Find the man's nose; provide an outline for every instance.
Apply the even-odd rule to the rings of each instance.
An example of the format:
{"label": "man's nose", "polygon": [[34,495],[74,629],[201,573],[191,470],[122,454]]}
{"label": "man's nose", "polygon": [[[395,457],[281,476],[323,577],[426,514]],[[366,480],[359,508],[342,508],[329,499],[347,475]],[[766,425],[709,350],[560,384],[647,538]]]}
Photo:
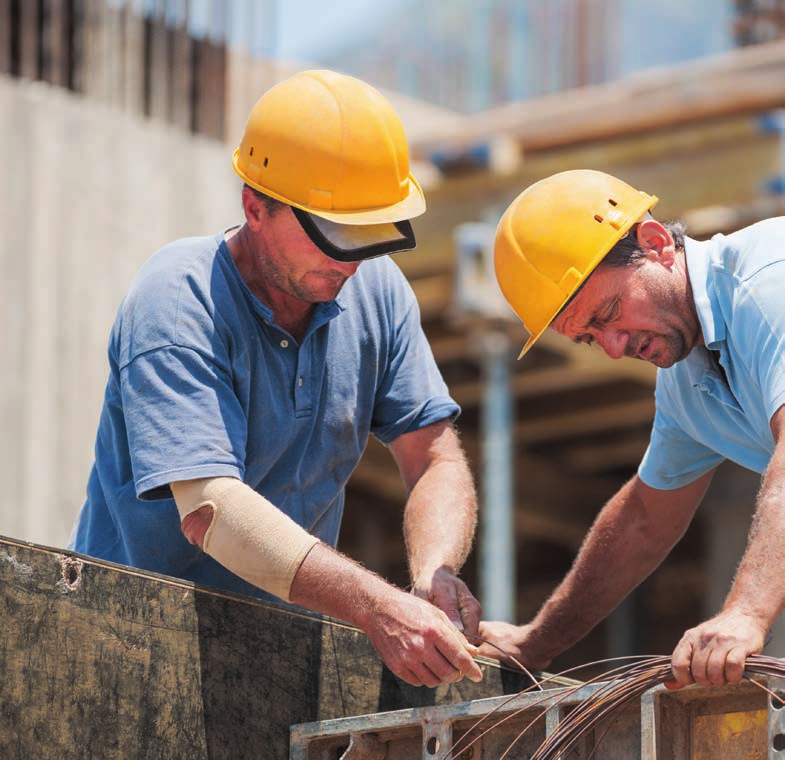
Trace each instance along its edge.
{"label": "man's nose", "polygon": [[619,359],[625,356],[625,352],[628,340],[628,335],[622,331],[616,330],[604,330],[596,334],[595,338],[605,353],[612,359]]}

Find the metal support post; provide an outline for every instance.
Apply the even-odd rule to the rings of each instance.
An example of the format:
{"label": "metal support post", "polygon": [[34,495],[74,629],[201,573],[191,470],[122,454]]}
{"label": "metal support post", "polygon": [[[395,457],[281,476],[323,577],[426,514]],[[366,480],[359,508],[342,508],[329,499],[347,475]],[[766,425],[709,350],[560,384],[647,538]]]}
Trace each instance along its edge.
{"label": "metal support post", "polygon": [[513,413],[509,382],[511,345],[506,335],[498,331],[484,334],[481,338],[485,380],[482,422],[483,477],[482,488],[484,509],[480,535],[480,590],[484,618],[515,622],[515,540],[513,484],[513,442],[512,437]]}
{"label": "metal support post", "polygon": [[482,223],[466,223],[456,229],[457,264],[454,307],[458,318],[469,322],[482,368],[484,384],[481,426],[482,455],[480,528],[479,533],[479,592],[484,618],[513,622],[515,618],[515,588],[516,584],[513,479],[514,424],[510,385],[510,364],[515,350],[502,325],[510,313],[496,285],[491,254],[495,227]]}

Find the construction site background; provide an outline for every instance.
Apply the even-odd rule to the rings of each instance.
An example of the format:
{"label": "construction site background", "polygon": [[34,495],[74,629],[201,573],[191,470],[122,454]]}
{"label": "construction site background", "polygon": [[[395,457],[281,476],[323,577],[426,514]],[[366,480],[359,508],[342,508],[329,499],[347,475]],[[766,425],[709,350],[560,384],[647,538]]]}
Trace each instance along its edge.
{"label": "construction site background", "polygon": [[[5,231],[0,310],[7,361],[0,375],[2,426],[0,433],[0,475],[5,488],[0,510],[0,534],[55,547],[63,547],[83,497],[107,369],[105,354],[109,329],[121,296],[141,263],[163,243],[180,236],[213,233],[240,220],[239,184],[227,156],[255,97],[291,70],[287,64],[258,57],[245,46],[229,47],[221,36],[194,36],[182,25],[172,27],[163,15],[139,16],[130,4],[97,0],[24,2],[0,0],[0,155],[6,178],[0,191],[0,221]],[[758,477],[736,470],[718,485],[723,497],[714,502],[701,553],[701,587],[707,609],[719,604],[741,550],[749,513],[738,506],[752,503]],[[459,132],[461,121],[456,113],[405,98],[397,99],[413,145],[433,146]],[[455,223],[489,216],[500,198],[486,196],[486,185],[479,181],[473,186],[474,215],[457,220],[448,214],[449,192],[441,202],[437,191],[424,238],[437,236],[450,247]],[[783,4],[738,3],[737,28],[747,30],[746,44],[777,37]],[[545,587],[553,578],[521,577],[521,587]],[[466,409],[465,425],[476,426],[476,409]],[[573,534],[577,527],[564,522],[561,533]],[[461,188],[474,180],[459,175]],[[634,605],[622,614],[635,616]]]}

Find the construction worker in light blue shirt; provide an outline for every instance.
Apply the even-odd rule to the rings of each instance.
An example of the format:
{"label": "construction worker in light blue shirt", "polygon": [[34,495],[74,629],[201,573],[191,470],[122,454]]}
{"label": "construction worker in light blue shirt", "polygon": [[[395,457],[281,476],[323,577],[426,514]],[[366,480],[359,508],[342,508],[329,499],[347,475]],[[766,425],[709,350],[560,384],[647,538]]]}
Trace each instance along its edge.
{"label": "construction worker in light blue shirt", "polygon": [[[673,688],[694,683],[720,685],[741,680],[747,655],[761,651],[768,631],[785,606],[785,560],[781,560],[785,528],[785,218],[769,219],[730,235],[720,235],[701,243],[687,238],[682,223],[660,223],[649,213],[658,200],[611,175],[592,170],[571,170],[545,178],[520,193],[499,222],[495,246],[496,273],[503,293],[530,333],[521,357],[548,327],[579,344],[597,344],[610,358],[632,357],[657,365],[656,412],[650,444],[637,473],[601,510],[567,576],[530,623],[518,626],[498,621],[482,621],[479,633],[532,668],[543,668],[606,617],[627,594],[656,568],[687,529],[718,465],[726,458],[763,474],[753,527],[733,585],[719,614],[686,632],[672,654]],[[499,656],[495,648],[482,645],[482,654]]]}
{"label": "construction worker in light blue shirt", "polygon": [[690,284],[703,338],[703,350],[693,350],[685,359],[657,372],[656,411],[651,442],[639,471],[644,481],[655,488],[668,489],[684,485],[728,459],[756,472],[764,473],[774,453],[775,442],[769,422],[785,401],[785,237],[785,217],[763,221],[728,236],[718,235],[706,242],[685,239],[686,258]]}

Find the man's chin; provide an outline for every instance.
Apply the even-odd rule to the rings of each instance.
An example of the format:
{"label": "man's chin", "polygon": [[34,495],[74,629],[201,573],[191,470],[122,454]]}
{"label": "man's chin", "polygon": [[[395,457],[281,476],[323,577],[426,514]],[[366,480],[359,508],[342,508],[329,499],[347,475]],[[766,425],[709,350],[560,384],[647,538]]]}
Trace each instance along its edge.
{"label": "man's chin", "polygon": [[658,356],[652,357],[649,361],[659,368],[664,369],[669,368],[678,362],[683,360],[688,356],[689,352],[687,352],[677,356],[670,353],[664,356]]}

